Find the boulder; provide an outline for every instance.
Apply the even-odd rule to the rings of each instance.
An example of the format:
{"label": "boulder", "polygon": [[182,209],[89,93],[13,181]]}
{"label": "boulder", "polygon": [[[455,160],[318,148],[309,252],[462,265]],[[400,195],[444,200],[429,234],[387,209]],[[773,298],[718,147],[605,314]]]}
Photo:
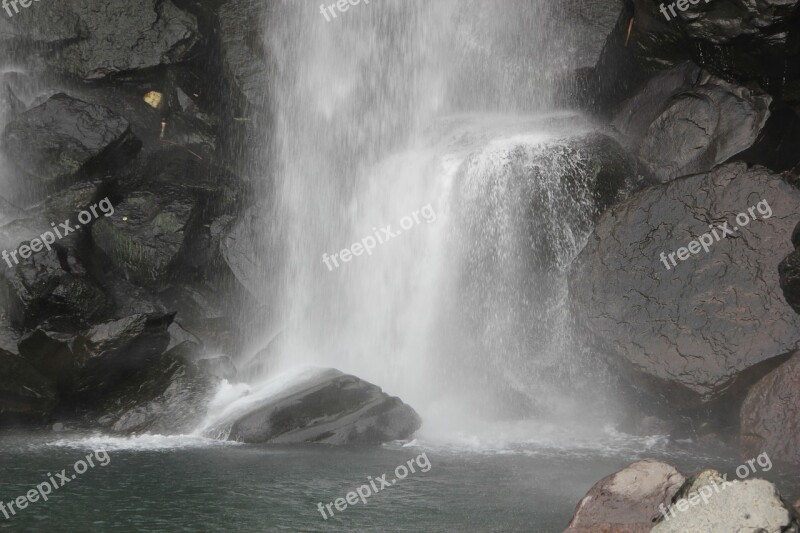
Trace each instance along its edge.
{"label": "boulder", "polygon": [[64,249],[57,245],[51,250],[43,249],[16,264],[13,270],[4,270],[2,278],[5,296],[3,300],[10,319],[15,324],[21,327],[32,327],[44,320],[59,317],[65,318],[79,327],[90,321],[103,318],[110,313],[111,303],[108,297],[69,250]]}
{"label": "boulder", "polygon": [[197,348],[189,342],[183,342],[167,352],[151,366],[132,375],[104,401],[104,410],[108,413],[100,419],[100,424],[118,433],[137,433],[148,432],[160,434],[188,434],[194,429],[205,412],[221,379],[215,372],[229,373],[233,367],[228,357],[198,358]]}
{"label": "boulder", "polygon": [[625,468],[604,478],[594,485],[578,504],[573,517],[564,533],[648,533],[660,514],[660,506],[666,507],[686,479],[675,468],[667,464],[653,460],[645,460],[636,462]]}
{"label": "boulder", "polygon": [[46,422],[56,405],[56,394],[52,383],[33,368],[22,357],[0,349],[0,366],[2,370],[0,374],[0,428],[20,424],[40,424]]}
{"label": "boulder", "polygon": [[[694,490],[688,491],[686,499],[678,500],[652,529],[652,533],[705,533],[711,531],[757,531],[767,533],[775,533],[796,532],[800,526],[789,507],[783,502],[777,488],[770,482],[759,479],[738,480],[730,481],[710,480],[695,485]],[[701,491],[701,487],[706,487],[707,491]]]}
{"label": "boulder", "polygon": [[[635,20],[630,45],[638,60],[652,69],[670,67],[684,60],[690,60],[726,78],[760,82],[763,88],[776,95],[793,90],[800,78],[798,50],[793,43],[796,38],[797,21],[800,17],[798,0],[742,2],[711,1],[688,5],[687,11],[676,10],[677,18],[668,13],[669,21],[660,11],[661,2],[647,0],[635,0]],[[667,6],[672,2],[663,2]]]}
{"label": "boulder", "polygon": [[57,3],[47,8],[63,15],[66,21],[77,16],[81,28],[85,28],[84,37],[61,46],[46,58],[51,69],[87,80],[101,79],[114,74],[166,66],[185,60],[188,54],[199,40],[197,17],[177,8],[171,0],[147,0],[133,4],[124,0],[109,0],[104,9],[98,9],[94,0],[76,0],[68,3]]}
{"label": "boulder", "polygon": [[170,337],[168,330],[174,315],[170,314],[139,314],[99,324],[79,334],[41,327],[25,335],[20,341],[18,346],[20,355],[44,376],[57,384],[60,392],[66,396],[76,395],[91,399],[106,392],[131,373],[147,368],[164,352],[169,343]]}
{"label": "boulder", "polygon": [[74,12],[66,7],[70,4],[58,4],[42,9],[40,4],[34,4],[29,8],[20,8],[20,13],[15,13],[13,17],[7,17],[4,10],[0,15],[0,45],[6,50],[11,50],[22,57],[42,48],[49,49],[86,38],[88,34],[88,29]]}
{"label": "boulder", "polygon": [[379,387],[334,369],[314,369],[297,375],[282,385],[266,385],[261,394],[246,396],[233,404],[213,423],[205,429],[205,434],[240,442],[285,444],[296,443],[320,443],[338,445],[372,445],[410,437],[420,426],[421,422],[416,412],[398,398],[383,393]]}
{"label": "boulder", "polygon": [[139,191],[130,195],[115,207],[115,216],[98,220],[92,227],[92,237],[98,248],[104,252],[113,266],[144,285],[163,285],[169,281],[168,276],[179,261],[195,206],[193,198],[185,191],[176,190],[171,196],[162,196],[150,191]]}
{"label": "boulder", "polygon": [[132,134],[127,121],[106,108],[78,100],[64,94],[57,94],[42,104],[23,113],[7,125],[2,135],[3,150],[8,158],[23,175],[24,183],[17,183],[15,193],[21,195],[35,195],[38,189],[49,192],[69,186],[89,170],[89,165],[101,166],[125,160],[139,148],[139,142]]}
{"label": "boulder", "polygon": [[[656,404],[667,400],[673,410],[697,408],[739,388],[750,385],[783,360],[780,356],[793,349],[800,334],[800,318],[786,303],[778,287],[777,262],[793,249],[790,241],[800,192],[767,170],[733,162],[709,173],[691,176],[640,191],[602,215],[589,241],[571,268],[570,283],[573,311],[587,341],[609,360],[641,394],[655,396]],[[692,240],[725,224],[734,234],[722,239],[722,229],[715,229],[718,235],[706,252],[700,247],[696,255],[684,250],[689,259],[672,264],[667,255],[687,246]],[[735,216],[753,207],[747,227],[739,227]]]}
{"label": "boulder", "polygon": [[743,454],[750,458],[765,451],[775,461],[800,465],[800,352],[795,352],[792,357],[752,386],[741,408],[740,423],[740,441]]}
{"label": "boulder", "polygon": [[124,198],[115,208],[115,216],[99,220],[92,228],[92,235],[97,246],[104,252],[112,266],[143,285],[158,288],[168,285],[171,276],[202,272],[204,279],[213,277],[219,265],[224,264],[219,249],[219,235],[213,237],[212,230],[217,219],[240,209],[247,194],[247,189],[237,176],[212,164],[200,161],[181,149],[167,149],[155,154],[144,169],[145,180],[130,192],[122,190]]}
{"label": "boulder", "polygon": [[708,74],[692,63],[685,63],[654,77],[634,96],[622,104],[611,123],[629,139],[629,145],[652,175],[660,182],[666,182],[678,177],[707,171],[752,147],[763,131],[770,116],[771,97],[761,91],[740,87]]}

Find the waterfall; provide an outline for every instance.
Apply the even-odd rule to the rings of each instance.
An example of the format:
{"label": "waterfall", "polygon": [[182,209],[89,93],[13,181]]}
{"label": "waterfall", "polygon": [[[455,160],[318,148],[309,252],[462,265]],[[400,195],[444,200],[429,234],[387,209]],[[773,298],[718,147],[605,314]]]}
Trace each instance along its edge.
{"label": "waterfall", "polygon": [[263,167],[275,176],[274,196],[264,199],[265,246],[272,249],[280,266],[263,277],[263,288],[277,286],[277,306],[271,321],[253,332],[259,349],[249,377],[253,383],[305,364],[331,366],[373,382],[415,406],[423,415],[450,411],[449,404],[484,417],[527,417],[556,412],[569,398],[568,384],[582,372],[571,338],[565,270],[584,244],[595,212],[583,156],[568,145],[570,140],[593,129],[579,114],[554,111],[554,89],[571,56],[565,42],[571,35],[558,6],[526,1],[489,2],[388,0],[355,5],[328,21],[314,2],[281,1],[270,11],[264,45],[274,55],[267,96],[274,120],[259,150]]}

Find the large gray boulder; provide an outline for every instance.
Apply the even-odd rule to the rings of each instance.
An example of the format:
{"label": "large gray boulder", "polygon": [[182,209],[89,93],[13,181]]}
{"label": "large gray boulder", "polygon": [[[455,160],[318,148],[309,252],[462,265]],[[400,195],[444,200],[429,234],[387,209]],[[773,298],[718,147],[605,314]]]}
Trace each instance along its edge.
{"label": "large gray boulder", "polygon": [[[785,302],[778,283],[778,262],[792,250],[790,236],[796,222],[796,207],[800,201],[800,192],[767,170],[736,163],[720,167],[709,173],[678,179],[667,184],[642,190],[605,213],[574,265],[570,277],[570,289],[575,315],[598,352],[607,355],[623,376],[641,390],[668,399],[675,408],[694,407],[721,397],[735,381],[739,386],[747,383],[748,371],[753,371],[750,384],[783,360],[776,357],[793,349],[800,334],[800,318]],[[701,248],[679,252],[689,257],[683,261],[674,255],[676,266],[667,258],[712,229],[724,225],[735,234],[712,243],[706,252]],[[754,208],[754,220],[741,229],[735,217],[762,202],[763,213]],[[714,229],[721,238],[722,229]]]}
{"label": "large gray boulder", "polygon": [[678,177],[708,171],[717,165],[752,147],[762,133],[770,115],[771,97],[762,91],[740,87],[713,76],[691,63],[686,63],[652,78],[638,93],[623,104],[611,122],[627,138],[631,147],[653,176],[663,183]]}
{"label": "large gray boulder", "polygon": [[334,369],[314,369],[294,377],[286,386],[265,397],[253,396],[245,398],[233,405],[221,418],[206,429],[205,433],[219,438],[250,443],[321,443],[337,445],[363,444],[372,445],[410,437],[421,425],[420,418],[414,410],[399,399],[383,393],[379,387]]}
{"label": "large gray boulder", "polygon": [[800,465],[800,385],[800,352],[795,352],[791,358],[763,378],[751,388],[742,406],[740,419],[741,427],[740,441],[743,455],[750,457],[762,452],[767,452],[772,459],[782,462]]}
{"label": "large gray boulder", "polygon": [[654,460],[643,460],[632,464],[625,468],[608,476],[596,483],[578,504],[565,533],[645,533],[649,532],[660,513],[659,507],[665,508],[685,481],[684,476],[670,465]]}

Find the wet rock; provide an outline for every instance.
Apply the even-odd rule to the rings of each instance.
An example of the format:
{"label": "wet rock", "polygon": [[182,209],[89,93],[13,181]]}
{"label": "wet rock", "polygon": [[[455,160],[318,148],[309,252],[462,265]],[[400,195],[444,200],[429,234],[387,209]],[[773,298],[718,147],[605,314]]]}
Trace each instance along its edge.
{"label": "wet rock", "polygon": [[615,26],[624,6],[624,0],[566,0],[563,4],[564,15],[565,19],[570,20],[575,33],[571,34],[575,41],[570,48],[574,68],[594,67],[597,63],[608,38]]}
{"label": "wet rock", "polygon": [[99,220],[92,226],[92,236],[96,244],[106,255],[114,266],[141,283],[148,285],[158,285],[168,282],[168,275],[180,259],[179,255],[183,248],[187,230],[195,204],[190,194],[177,192],[168,198],[149,191],[140,191],[132,194],[115,207],[115,216]]}
{"label": "wet rock", "polygon": [[42,374],[57,383],[61,392],[66,395],[79,395],[86,399],[101,396],[129,374],[149,367],[165,350],[169,342],[168,328],[173,318],[173,314],[139,314],[100,324],[78,334],[62,329],[49,330],[45,327],[38,328],[21,339],[19,346],[20,355]]}
{"label": "wet rock", "polygon": [[292,383],[268,398],[246,398],[242,405],[205,432],[232,440],[251,443],[321,443],[337,445],[372,445],[410,437],[420,426],[421,422],[415,411],[399,399],[383,393],[379,387],[333,369],[316,369],[296,378]]}
{"label": "wet rock", "polygon": [[105,409],[109,414],[102,417],[102,425],[109,427],[112,431],[123,433],[135,433],[150,432],[160,434],[180,434],[190,432],[198,424],[215,392],[220,380],[211,370],[224,368],[225,362],[208,359],[196,360],[195,346],[187,342],[178,345],[164,354],[150,367],[134,374],[105,401]]}
{"label": "wet rock", "polygon": [[86,28],[85,37],[61,47],[48,58],[48,64],[53,69],[88,80],[103,78],[113,74],[145,69],[173,64],[184,60],[199,39],[196,17],[177,8],[171,0],[146,0],[135,4],[120,0],[110,0],[103,9],[98,9],[93,0],[77,0],[67,3],[57,3],[47,8],[61,13],[66,17],[77,17],[81,26]]}
{"label": "wet rock", "polygon": [[40,9],[40,4],[34,4],[29,8],[20,8],[18,13],[14,13],[14,17],[7,17],[5,11],[1,12],[0,23],[0,45],[22,56],[25,52],[29,54],[36,50],[40,50],[43,46],[47,48],[61,46],[69,42],[84,39],[88,36],[88,29],[71,9],[66,9],[69,4],[58,4]]}
{"label": "wet rock", "polygon": [[742,81],[753,80],[762,83],[762,87],[774,94],[784,92],[798,82],[800,72],[797,47],[792,43],[796,38],[797,21],[800,17],[797,0],[754,2],[750,3],[704,2],[689,5],[685,12],[676,9],[677,16],[668,21],[660,11],[660,3],[643,0],[635,0],[636,19],[630,45],[639,60],[650,68],[657,69],[673,66],[681,61],[690,60],[727,78],[733,77]]}
{"label": "wet rock", "polygon": [[800,465],[800,353],[796,352],[791,358],[757,382],[750,390],[741,409],[741,433],[740,438],[742,453],[750,458],[766,451],[771,459],[781,462]]}
{"label": "wet rock", "polygon": [[659,506],[667,506],[673,496],[685,481],[685,477],[670,465],[653,460],[644,460],[635,463],[599,481],[592,488],[577,505],[574,515],[564,533],[595,533],[599,532],[620,533],[648,533],[660,514]]}
{"label": "wet rock", "polygon": [[277,267],[276,261],[273,257],[271,244],[279,245],[277,235],[270,240],[271,232],[264,224],[265,211],[261,206],[255,206],[248,209],[237,218],[218,228],[222,236],[220,240],[220,248],[222,256],[239,283],[257,297],[263,289],[262,280],[269,279],[268,273]]}
{"label": "wet rock", "polygon": [[65,94],[57,94],[44,103],[22,114],[6,126],[2,136],[3,148],[9,159],[25,178],[24,182],[16,186],[26,191],[32,188],[34,192],[14,191],[22,195],[31,195],[37,192],[57,190],[69,185],[89,170],[89,165],[102,166],[125,160],[139,148],[138,140],[132,135],[127,121],[103,107],[87,103],[70,97]]}
{"label": "wet rock", "polygon": [[235,3],[228,3],[219,13],[221,58],[225,77],[242,110],[263,108],[263,84],[268,68],[267,51],[262,42],[265,29],[263,24],[272,5],[254,0],[243,0]]}
{"label": "wet rock", "polygon": [[712,76],[689,62],[652,78],[641,91],[623,104],[612,122],[629,140],[632,148],[653,176],[663,183],[678,177],[708,171],[715,166],[752,147],[763,131],[770,116],[771,97],[761,92],[737,86]]}
{"label": "wet rock", "polygon": [[46,422],[56,405],[56,394],[51,382],[38,373],[21,357],[4,350],[0,350],[0,399],[0,427],[4,427],[22,424],[38,424]]}
{"label": "wet rock", "polygon": [[26,259],[22,258],[13,270],[8,269],[3,272],[3,284],[6,296],[3,300],[12,322],[21,327],[31,327],[46,319],[59,316],[67,318],[80,327],[89,321],[104,317],[110,312],[111,301],[69,250],[57,247],[50,250],[43,248]]}
{"label": "wet rock", "polygon": [[700,483],[695,483],[696,490],[687,491],[687,499],[681,500],[671,506],[666,516],[652,528],[652,533],[698,533],[712,531],[757,531],[767,533],[797,532],[800,525],[782,500],[776,487],[771,483],[762,479],[736,480],[730,482],[710,479]]}
{"label": "wet rock", "polygon": [[800,313],[800,249],[797,248],[787,256],[778,266],[780,285],[787,303],[798,313]]}
{"label": "wet rock", "polygon": [[199,161],[185,151],[169,149],[158,153],[149,162],[144,172],[148,179],[131,192],[122,191],[125,199],[116,206],[114,217],[100,219],[92,228],[92,235],[96,244],[107,256],[112,266],[123,272],[132,279],[146,286],[161,287],[168,285],[171,277],[199,273],[205,277],[212,277],[211,273],[222,261],[218,248],[213,251],[214,242],[208,237],[215,218],[238,210],[247,194],[247,189],[236,175],[207,162]]}
{"label": "wet rock", "polygon": [[[616,367],[626,381],[635,385],[641,395],[651,395],[657,403],[669,402],[673,409],[692,409],[711,401],[750,385],[783,360],[779,356],[793,349],[800,332],[800,319],[784,300],[778,286],[777,262],[791,250],[790,236],[796,222],[795,214],[800,192],[769,171],[738,163],[722,166],[709,173],[683,178],[641,191],[604,213],[572,269],[570,283],[574,312],[589,342]],[[719,240],[682,262],[675,256],[675,267],[666,256],[688,246],[689,242],[725,223],[735,234]],[[735,216],[765,200],[748,225],[740,228]]]}
{"label": "wet rock", "polygon": [[[68,219],[74,221],[78,213],[82,210],[87,209],[90,205],[95,204],[103,198],[98,198],[101,188],[101,182],[99,181],[77,183],[58,193],[50,195],[45,201],[45,210],[51,221],[58,223]],[[98,214],[102,217],[102,211],[98,210]]]}

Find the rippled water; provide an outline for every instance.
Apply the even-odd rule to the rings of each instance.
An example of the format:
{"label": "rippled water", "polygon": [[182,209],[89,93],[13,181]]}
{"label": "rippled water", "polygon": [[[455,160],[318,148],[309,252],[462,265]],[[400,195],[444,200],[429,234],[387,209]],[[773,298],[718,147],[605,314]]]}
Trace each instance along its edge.
{"label": "rippled water", "polygon": [[[715,466],[732,475],[737,461],[706,449],[674,449],[668,452],[663,438],[634,438],[609,432],[594,439],[575,437],[572,444],[563,440],[567,435],[551,432],[551,441],[503,442],[504,438],[520,438],[527,428],[510,425],[504,429],[496,427],[484,435],[460,435],[445,444],[433,437],[424,437],[404,446],[399,443],[371,449],[343,449],[314,446],[288,448],[224,443],[196,437],[169,437],[147,436],[128,438],[60,434],[8,435],[0,438],[0,462],[4,476],[0,480],[0,500],[8,502],[44,480],[47,473],[67,469],[94,449],[105,446],[112,460],[104,467],[97,466],[53,493],[48,502],[38,501],[7,521],[0,514],[0,529],[12,531],[139,531],[160,532],[189,531],[432,531],[562,531],[579,500],[597,480],[637,459],[647,457],[662,458],[687,473],[701,466]],[[425,452],[432,466],[427,473],[418,472],[370,497],[366,505],[359,503],[325,521],[317,509],[317,503],[329,503],[386,472],[388,480],[396,467]],[[765,476],[775,480],[788,495],[797,480],[774,478],[775,469]]]}

